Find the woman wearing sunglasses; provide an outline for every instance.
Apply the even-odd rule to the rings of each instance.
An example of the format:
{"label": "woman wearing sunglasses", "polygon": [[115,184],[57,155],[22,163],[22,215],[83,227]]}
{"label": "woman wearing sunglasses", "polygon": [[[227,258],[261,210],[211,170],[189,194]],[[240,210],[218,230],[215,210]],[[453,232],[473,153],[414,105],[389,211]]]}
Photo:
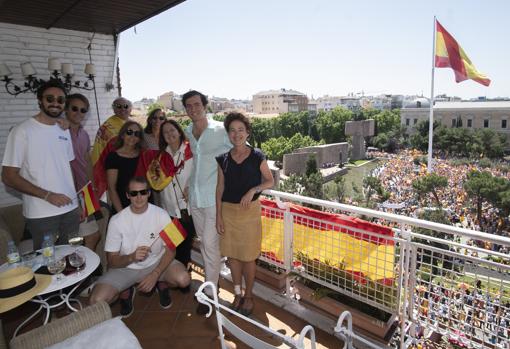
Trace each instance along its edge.
{"label": "woman wearing sunglasses", "polygon": [[158,150],[159,146],[158,141],[159,143],[160,128],[162,124],[166,119],[165,113],[161,109],[157,108],[150,112],[147,120],[147,124],[144,130],[144,139],[147,145],[147,148],[153,150]]}
{"label": "woman wearing sunglasses", "polygon": [[143,142],[143,132],[140,124],[133,121],[127,121],[121,128],[117,139],[114,146],[116,150],[108,155],[105,161],[106,172],[108,187],[108,193],[112,206],[113,214],[119,212],[124,208],[129,206],[130,202],[126,194],[126,189],[130,180],[135,174]]}

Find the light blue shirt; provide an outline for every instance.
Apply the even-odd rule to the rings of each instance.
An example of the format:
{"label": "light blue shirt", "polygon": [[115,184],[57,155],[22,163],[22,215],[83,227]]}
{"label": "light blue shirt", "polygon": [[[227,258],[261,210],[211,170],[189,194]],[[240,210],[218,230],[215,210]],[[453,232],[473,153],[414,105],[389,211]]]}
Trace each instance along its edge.
{"label": "light blue shirt", "polygon": [[228,151],[233,147],[225,130],[223,123],[208,118],[208,124],[198,140],[193,136],[192,131],[193,123],[184,130],[189,140],[194,159],[193,166],[191,173],[189,190],[190,202],[190,207],[201,208],[215,206],[215,195],[217,179],[217,164],[215,157]]}

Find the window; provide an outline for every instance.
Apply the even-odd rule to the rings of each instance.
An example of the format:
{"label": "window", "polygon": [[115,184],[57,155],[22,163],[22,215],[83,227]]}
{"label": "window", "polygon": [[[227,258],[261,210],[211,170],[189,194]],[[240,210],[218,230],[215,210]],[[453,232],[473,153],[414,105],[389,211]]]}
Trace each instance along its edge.
{"label": "window", "polygon": [[501,127],[502,129],[506,129],[507,127],[507,120],[505,119],[503,120],[501,120]]}
{"label": "window", "polygon": [[472,128],[472,119],[468,119],[467,122],[467,126],[468,128]]}
{"label": "window", "polygon": [[451,127],[454,128],[457,126],[456,119],[452,119],[451,122]]}
{"label": "window", "polygon": [[406,118],[406,126],[409,126],[410,124],[410,119],[408,118]]}
{"label": "window", "polygon": [[416,125],[418,121],[418,120],[416,117],[413,121],[413,125]]}
{"label": "window", "polygon": [[488,119],[484,119],[484,126],[482,127],[486,128],[489,128],[489,120]]}

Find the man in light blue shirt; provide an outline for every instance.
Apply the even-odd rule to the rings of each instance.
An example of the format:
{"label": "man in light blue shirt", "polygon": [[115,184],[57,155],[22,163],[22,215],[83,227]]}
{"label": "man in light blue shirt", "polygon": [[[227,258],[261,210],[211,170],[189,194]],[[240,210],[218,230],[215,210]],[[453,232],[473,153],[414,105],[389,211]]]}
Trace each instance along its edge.
{"label": "man in light blue shirt", "polygon": [[[201,241],[201,252],[204,260],[205,280],[218,285],[221,255],[219,245],[219,236],[216,230],[216,216],[215,195],[217,179],[217,164],[214,157],[230,150],[232,146],[222,123],[206,117],[206,108],[208,101],[206,96],[197,91],[192,90],[183,95],[182,103],[193,123],[184,130],[189,140],[194,159],[189,188],[189,196],[191,213],[197,234]],[[196,314],[205,315],[208,310],[207,306],[199,303]]]}

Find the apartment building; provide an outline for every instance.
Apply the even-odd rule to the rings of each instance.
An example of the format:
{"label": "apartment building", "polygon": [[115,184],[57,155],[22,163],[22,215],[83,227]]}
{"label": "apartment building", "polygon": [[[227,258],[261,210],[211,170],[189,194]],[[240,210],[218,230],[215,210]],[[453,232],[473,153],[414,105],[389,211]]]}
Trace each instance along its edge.
{"label": "apartment building", "polygon": [[288,90],[283,88],[279,90],[274,90],[262,91],[254,95],[253,96],[253,112],[256,114],[276,114],[290,112],[299,112],[308,110],[308,97],[303,93],[293,90]]}

